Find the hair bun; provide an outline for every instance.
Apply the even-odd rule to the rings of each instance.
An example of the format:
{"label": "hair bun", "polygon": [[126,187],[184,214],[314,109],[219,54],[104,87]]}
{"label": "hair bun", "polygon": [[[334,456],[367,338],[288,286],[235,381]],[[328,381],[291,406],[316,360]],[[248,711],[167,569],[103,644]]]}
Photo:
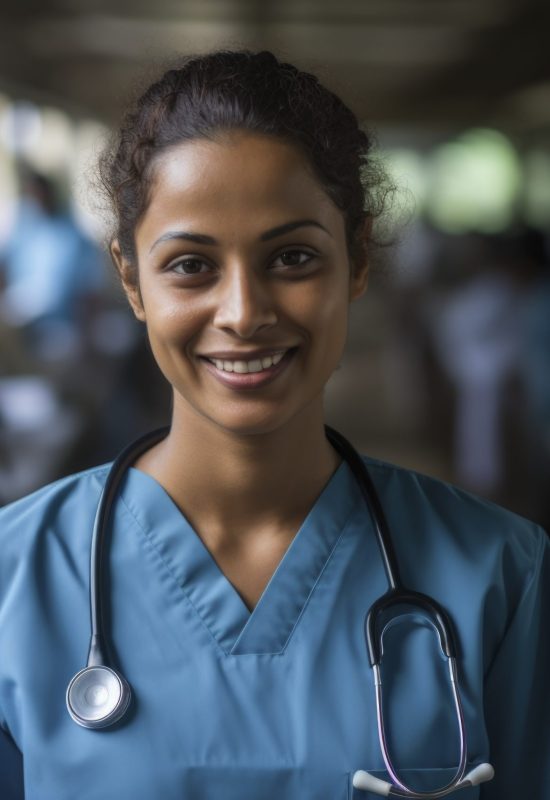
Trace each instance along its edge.
{"label": "hair bun", "polygon": [[260,65],[260,66],[279,67],[279,62],[275,55],[270,51],[265,50],[254,54],[254,61]]}

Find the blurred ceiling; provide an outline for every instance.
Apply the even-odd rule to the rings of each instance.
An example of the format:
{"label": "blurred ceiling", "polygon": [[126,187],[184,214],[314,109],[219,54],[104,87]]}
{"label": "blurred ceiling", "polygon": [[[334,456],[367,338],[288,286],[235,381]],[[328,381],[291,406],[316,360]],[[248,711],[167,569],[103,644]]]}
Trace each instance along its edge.
{"label": "blurred ceiling", "polygon": [[220,47],[267,48],[302,67],[315,71],[323,81],[346,99],[362,119],[379,125],[430,128],[448,133],[472,125],[495,125],[517,135],[539,135],[550,130],[550,2],[529,0],[277,0],[125,0],[0,0],[0,89],[11,95],[63,106],[74,114],[98,117],[109,123],[118,117],[136,80],[147,80],[180,54]]}

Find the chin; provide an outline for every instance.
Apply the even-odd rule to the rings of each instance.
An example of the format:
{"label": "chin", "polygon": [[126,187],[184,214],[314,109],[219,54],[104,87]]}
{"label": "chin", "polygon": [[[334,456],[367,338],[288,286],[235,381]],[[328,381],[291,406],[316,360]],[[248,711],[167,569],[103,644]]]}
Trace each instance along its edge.
{"label": "chin", "polygon": [[278,420],[267,420],[247,419],[244,416],[237,420],[214,420],[220,428],[233,435],[246,436],[254,436],[267,435],[273,433],[278,430],[284,425],[284,421]]}
{"label": "chin", "polygon": [[[307,427],[307,421],[317,415],[315,406],[320,402],[322,414],[322,394],[316,394],[310,399],[302,398],[301,402],[296,402],[297,398],[290,402],[290,398],[281,397],[278,401],[274,398],[260,402],[260,398],[237,398],[223,402],[212,398],[210,403],[194,402],[189,395],[185,396],[176,391],[174,395],[175,401],[183,414],[178,414],[183,425],[185,418],[194,428],[199,417],[199,426],[205,431],[212,427],[231,435],[244,436],[256,436],[267,435],[280,431],[288,425],[294,423],[298,425],[297,430]],[[189,408],[194,411],[195,422],[189,420]],[[200,396],[196,400],[204,400]]]}
{"label": "chin", "polygon": [[229,434],[241,436],[258,436],[272,434],[284,428],[299,412],[289,409],[285,412],[279,404],[266,409],[236,408],[232,414],[229,407],[224,414],[203,412],[202,416],[208,421]]}

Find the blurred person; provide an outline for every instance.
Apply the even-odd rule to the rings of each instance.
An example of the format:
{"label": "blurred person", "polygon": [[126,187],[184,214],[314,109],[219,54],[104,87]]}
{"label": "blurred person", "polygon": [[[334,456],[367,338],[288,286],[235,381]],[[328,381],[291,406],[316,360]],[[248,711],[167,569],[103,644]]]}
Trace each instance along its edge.
{"label": "blurred person", "polygon": [[82,352],[83,320],[86,302],[101,292],[104,283],[103,260],[96,246],[82,232],[70,214],[63,209],[52,180],[26,166],[20,165],[21,198],[13,227],[0,252],[0,269],[3,287],[0,297],[0,321],[5,329],[12,328],[14,336],[21,335],[28,354],[38,362],[74,359]]}
{"label": "blurred person", "polygon": [[528,498],[533,516],[550,527],[550,499],[548,489],[550,485],[550,257],[548,240],[537,230],[525,230],[518,243],[518,249],[521,254],[521,265],[522,284],[524,288],[521,320],[521,375],[525,401],[525,409],[523,429],[528,443],[528,456],[526,465]]}
{"label": "blurred person", "polygon": [[148,88],[128,114],[102,169],[117,218],[110,249],[131,308],[147,332],[154,358],[172,389],[171,426],[134,442],[116,461],[58,481],[0,511],[0,792],[3,800],[51,798],[241,800],[327,800],[408,794],[403,785],[437,798],[461,787],[464,799],[513,797],[550,800],[548,677],[550,662],[547,637],[549,544],[541,528],[505,510],[434,479],[358,454],[342,436],[325,425],[324,391],[345,347],[350,305],[366,291],[373,222],[383,208],[386,180],[371,157],[371,141],[350,109],[315,78],[267,52],[222,51],[185,59]]}
{"label": "blurred person", "polygon": [[454,473],[459,484],[488,496],[498,497],[505,480],[505,458],[503,418],[503,400],[507,383],[519,369],[520,337],[519,318],[521,303],[517,280],[498,256],[495,241],[487,237],[471,235],[460,252],[464,261],[458,281],[442,291],[437,291],[430,309],[433,343],[440,365],[455,390],[453,450]]}
{"label": "blurred person", "polygon": [[[104,285],[104,258],[98,248],[82,231],[60,201],[56,187],[51,179],[20,162],[18,166],[20,197],[12,228],[0,249],[0,429],[0,502],[16,498],[60,474],[57,470],[85,427],[89,401],[83,398],[82,366],[89,351],[88,337],[94,317],[101,308],[100,298]],[[100,382],[105,373],[95,368],[95,377]]]}

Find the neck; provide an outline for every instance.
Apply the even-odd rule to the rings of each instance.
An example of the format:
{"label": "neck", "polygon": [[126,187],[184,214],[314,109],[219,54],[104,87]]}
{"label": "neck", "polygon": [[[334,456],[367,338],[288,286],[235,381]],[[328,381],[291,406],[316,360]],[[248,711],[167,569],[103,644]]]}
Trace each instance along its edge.
{"label": "neck", "polygon": [[172,425],[168,437],[138,460],[136,466],[153,477],[164,487],[195,529],[215,548],[243,546],[262,529],[266,531],[295,532],[342,459],[325,439],[322,400],[271,433],[245,434],[229,431],[175,403]]}

